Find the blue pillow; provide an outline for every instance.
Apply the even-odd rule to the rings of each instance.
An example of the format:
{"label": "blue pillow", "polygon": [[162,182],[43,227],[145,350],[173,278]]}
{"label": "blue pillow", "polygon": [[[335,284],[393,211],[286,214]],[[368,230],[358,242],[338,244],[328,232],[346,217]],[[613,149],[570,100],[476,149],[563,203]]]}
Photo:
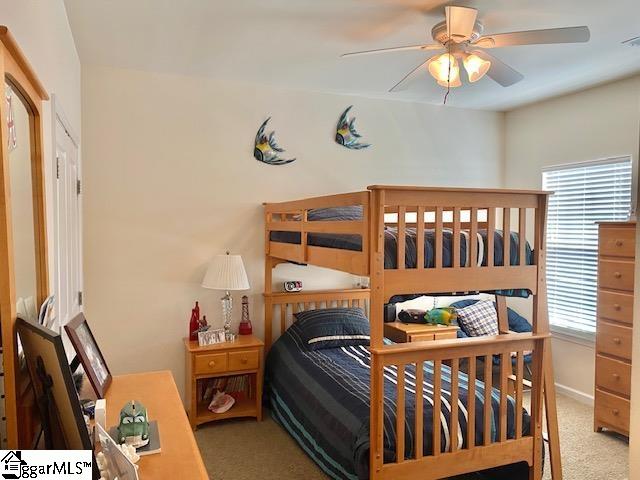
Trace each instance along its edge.
{"label": "blue pillow", "polygon": [[331,308],[303,311],[295,314],[297,325],[303,339],[309,350],[315,350],[354,345],[370,345],[370,331],[369,322],[362,308]]}

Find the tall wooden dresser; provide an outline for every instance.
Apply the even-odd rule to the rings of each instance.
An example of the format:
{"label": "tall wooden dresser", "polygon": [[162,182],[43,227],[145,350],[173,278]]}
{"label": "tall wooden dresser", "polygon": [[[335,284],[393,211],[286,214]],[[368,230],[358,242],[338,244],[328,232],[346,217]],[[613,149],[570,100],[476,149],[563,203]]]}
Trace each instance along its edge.
{"label": "tall wooden dresser", "polygon": [[597,318],[595,395],[594,428],[598,432],[605,429],[629,436],[630,410],[631,360],[632,349],[633,305],[635,250],[635,222],[607,222],[599,224],[598,269],[598,295]]}

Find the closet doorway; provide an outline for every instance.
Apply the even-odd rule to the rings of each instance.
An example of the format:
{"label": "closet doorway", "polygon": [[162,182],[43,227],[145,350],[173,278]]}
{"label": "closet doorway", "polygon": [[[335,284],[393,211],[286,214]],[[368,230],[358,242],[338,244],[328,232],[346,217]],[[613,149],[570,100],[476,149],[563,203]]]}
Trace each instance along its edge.
{"label": "closet doorway", "polygon": [[[82,190],[79,154],[79,140],[63,113],[57,98],[53,95],[54,137],[55,156],[54,161],[55,177],[54,200],[54,216],[55,266],[54,289],[56,300],[56,324],[54,328],[62,331],[62,327],[82,310],[82,247],[81,198]],[[63,335],[67,354],[73,357],[73,349],[65,335]]]}

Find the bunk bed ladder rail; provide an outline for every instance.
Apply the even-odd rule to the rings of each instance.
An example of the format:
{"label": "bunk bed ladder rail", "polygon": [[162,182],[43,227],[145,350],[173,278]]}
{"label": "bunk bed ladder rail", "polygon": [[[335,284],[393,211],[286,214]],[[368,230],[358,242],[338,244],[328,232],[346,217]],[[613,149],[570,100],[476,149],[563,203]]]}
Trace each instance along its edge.
{"label": "bunk bed ladder rail", "polygon": [[[522,461],[528,463],[532,479],[540,479],[542,472],[542,399],[543,369],[549,336],[526,333],[457,340],[448,340],[395,345],[372,349],[372,451],[371,480],[423,478],[434,479],[457,475]],[[525,436],[522,414],[516,414],[508,426],[508,402],[514,403],[514,412],[523,412],[524,355],[532,350],[533,360],[530,429]],[[390,427],[395,431],[395,454],[393,460],[384,462],[384,417],[395,417],[395,424]],[[384,383],[395,381],[395,402],[384,402],[388,407],[395,404],[395,412],[383,412]],[[432,405],[432,429],[429,438],[423,437],[425,405]],[[499,382],[493,386],[492,373],[492,359],[495,354],[500,360]],[[461,388],[460,382],[466,381],[464,376],[459,377],[462,361],[468,368],[468,388]],[[477,359],[484,361],[482,384],[476,373]],[[443,420],[449,411],[448,436],[444,433]],[[413,425],[407,426],[407,411],[413,409]],[[431,378],[426,382],[423,367],[427,361]],[[450,370],[444,369],[448,384],[443,388],[443,364],[449,365]],[[474,392],[463,401],[460,392]],[[476,405],[475,398],[482,399],[482,409]],[[482,425],[482,436],[476,429],[476,425]],[[514,367],[515,381],[509,381]],[[423,394],[422,398],[414,393],[421,390]],[[412,443],[406,436],[411,433]],[[491,403],[492,408],[483,408]]]}

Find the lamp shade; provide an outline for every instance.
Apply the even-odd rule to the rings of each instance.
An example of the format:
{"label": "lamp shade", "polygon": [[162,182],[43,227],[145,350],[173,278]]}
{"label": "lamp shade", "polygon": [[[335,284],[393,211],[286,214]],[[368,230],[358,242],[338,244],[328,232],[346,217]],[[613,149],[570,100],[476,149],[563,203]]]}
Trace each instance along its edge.
{"label": "lamp shade", "polygon": [[246,290],[250,288],[246,272],[240,255],[227,255],[216,255],[211,261],[201,285],[205,288],[212,289],[229,291],[234,290]]}

